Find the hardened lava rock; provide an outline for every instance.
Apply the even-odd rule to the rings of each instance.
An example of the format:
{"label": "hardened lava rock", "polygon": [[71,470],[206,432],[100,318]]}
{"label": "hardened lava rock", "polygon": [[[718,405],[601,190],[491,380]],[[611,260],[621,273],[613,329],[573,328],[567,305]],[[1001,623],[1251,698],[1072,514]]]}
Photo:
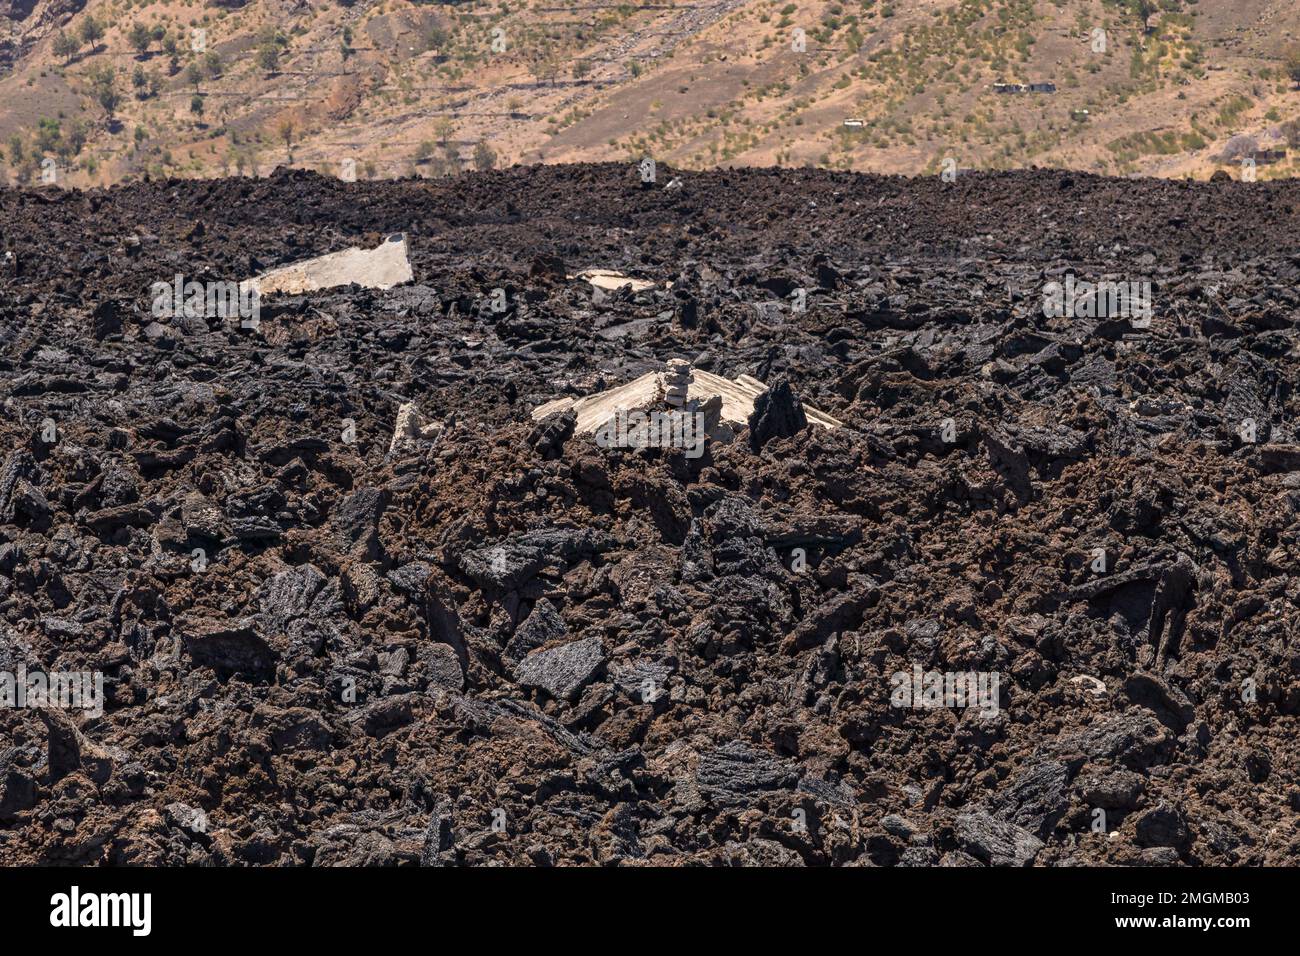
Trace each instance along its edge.
{"label": "hardened lava rock", "polygon": [[[1293,865],[1300,859],[1297,788],[1300,456],[1294,242],[1300,185],[1121,180],[1047,170],[908,179],[784,169],[657,172],[682,189],[642,189],[635,165],[524,167],[436,180],[345,183],[294,170],[259,179],[139,183],[100,191],[0,192],[0,228],[15,268],[0,271],[0,854],[5,864],[326,865],[852,865],[856,866]],[[397,232],[407,237],[413,282],[265,296],[256,322],[154,309],[157,283],[227,283],[348,247],[372,249]],[[667,368],[676,399],[689,376],[719,376],[702,447],[599,447],[571,412],[532,422],[537,406],[607,392]],[[1067,281],[1151,283],[1152,321],[1043,307],[1044,289]],[[7,706],[5,676],[88,672],[102,676],[102,710]],[[605,291],[574,275],[588,269],[642,280]],[[724,387],[745,375],[770,386],[757,400]]]}
{"label": "hardened lava rock", "polygon": [[772,384],[770,388],[755,399],[754,410],[748,421],[750,446],[755,452],[760,451],[772,438],[789,438],[808,427],[808,421],[802,405],[788,381],[782,380]]}

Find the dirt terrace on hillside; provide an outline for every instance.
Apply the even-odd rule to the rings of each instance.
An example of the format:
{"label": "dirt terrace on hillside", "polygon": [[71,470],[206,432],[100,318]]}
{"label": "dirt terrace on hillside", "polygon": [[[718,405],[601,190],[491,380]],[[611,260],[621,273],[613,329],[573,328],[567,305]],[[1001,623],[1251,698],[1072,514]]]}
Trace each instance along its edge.
{"label": "dirt terrace on hillside", "polygon": [[[718,171],[642,187],[635,167],[522,168],[430,181],[343,184],[295,171],[263,180],[165,181],[85,194],[54,191],[0,194],[0,672],[99,670],[106,680],[104,713],[0,708],[0,863],[1057,865],[1296,864],[1300,477],[1295,421],[1298,186],[1107,180],[1074,173],[979,174],[946,183],[805,171]],[[662,368],[672,357],[732,378],[788,383],[796,398],[842,420],[840,430],[798,428],[800,409],[777,387],[781,407],[730,442],[710,441],[697,459],[679,449],[601,449],[566,421],[529,419],[542,403],[587,394]],[[415,281],[383,292],[350,287],[264,302],[258,329],[219,318],[155,318],[150,285],[182,274],[186,280],[236,280],[313,255],[406,232]],[[1153,283],[1154,320],[1044,317],[1040,292],[1069,272]],[[993,707],[896,707],[894,674],[970,672],[998,683]],[[412,400],[441,433],[388,452],[398,407]],[[653,290],[600,291],[566,276],[588,267],[615,269],[657,283]],[[493,311],[493,289],[505,289],[505,312]]]}

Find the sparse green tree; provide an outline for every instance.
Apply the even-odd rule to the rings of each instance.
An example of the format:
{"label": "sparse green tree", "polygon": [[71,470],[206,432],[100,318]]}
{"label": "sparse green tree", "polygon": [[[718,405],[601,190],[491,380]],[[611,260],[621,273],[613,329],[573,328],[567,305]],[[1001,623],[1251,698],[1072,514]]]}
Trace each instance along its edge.
{"label": "sparse green tree", "polygon": [[1286,56],[1285,63],[1285,68],[1290,79],[1300,87],[1300,44],[1290,48]]}
{"label": "sparse green tree", "polygon": [[1139,17],[1144,32],[1149,32],[1150,28],[1149,23],[1150,17],[1154,15],[1158,10],[1158,6],[1155,0],[1132,0],[1135,13]]}
{"label": "sparse green tree", "polygon": [[59,120],[43,116],[38,122],[34,143],[34,151],[39,154],[56,152],[63,137]]}
{"label": "sparse green tree", "polygon": [[344,68],[346,70],[348,59],[356,52],[352,46],[352,40],[353,36],[351,28],[345,26],[342,32],[342,36],[340,46],[340,51]]}
{"label": "sparse green tree", "polygon": [[278,123],[277,132],[278,136],[284,141],[290,162],[292,162],[292,145],[296,130],[296,125],[291,117],[286,117]]}
{"label": "sparse green tree", "polygon": [[445,149],[449,148],[450,138],[455,130],[455,124],[449,118],[443,117],[436,122],[435,127],[435,131],[438,143]]}
{"label": "sparse green tree", "polygon": [[444,149],[439,161],[435,164],[435,175],[444,176],[452,176],[460,173],[463,168],[459,154],[455,146],[447,145]]}
{"label": "sparse green tree", "polygon": [[447,30],[436,24],[429,24],[424,27],[423,35],[424,51],[440,50],[448,43],[449,35]]}
{"label": "sparse green tree", "polygon": [[63,58],[64,62],[68,64],[79,48],[78,41],[64,30],[60,30],[56,35],[53,41],[52,50],[56,56]]}
{"label": "sparse green tree", "polygon": [[100,40],[104,37],[105,32],[103,24],[91,13],[82,20],[78,34],[82,42],[90,45],[92,54],[94,53]]}
{"label": "sparse green tree", "polygon": [[203,68],[204,72],[208,78],[217,78],[223,75],[224,71],[224,63],[220,55],[215,51],[210,50],[206,52],[203,58]]}
{"label": "sparse green tree", "polygon": [[265,43],[258,47],[256,57],[258,66],[269,75],[276,73],[279,65],[279,46],[273,43]]}
{"label": "sparse green tree", "polygon": [[1294,119],[1281,124],[1281,131],[1287,142],[1289,148],[1294,149],[1300,149],[1300,119]]}
{"label": "sparse green tree", "polygon": [[187,67],[185,71],[185,82],[193,86],[196,93],[197,93],[204,76],[203,71],[198,63],[192,62]]}
{"label": "sparse green tree", "polygon": [[84,146],[87,138],[87,132],[84,122],[72,122],[65,135],[61,135],[53,149],[61,159],[67,162],[79,154]]}
{"label": "sparse green tree", "polygon": [[198,122],[202,122],[204,110],[204,99],[200,94],[196,93],[192,97],[190,103],[191,112],[198,118]]}
{"label": "sparse green tree", "polygon": [[489,146],[485,140],[480,139],[474,148],[473,157],[473,161],[476,169],[480,171],[492,170],[495,166],[497,161],[497,156],[494,150]]}
{"label": "sparse green tree", "polygon": [[128,40],[140,55],[144,55],[147,51],[153,40],[152,34],[149,28],[141,22],[136,22],[132,26],[128,34]]}
{"label": "sparse green tree", "polygon": [[91,92],[94,99],[104,111],[107,120],[111,121],[120,102],[120,95],[117,90],[116,79],[116,69],[106,66],[91,74]]}

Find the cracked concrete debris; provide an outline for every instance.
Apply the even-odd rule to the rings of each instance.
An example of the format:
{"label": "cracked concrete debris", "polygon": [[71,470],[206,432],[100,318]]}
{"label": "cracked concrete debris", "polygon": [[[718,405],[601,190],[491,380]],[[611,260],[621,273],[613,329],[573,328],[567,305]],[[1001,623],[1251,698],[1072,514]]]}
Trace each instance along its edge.
{"label": "cracked concrete debris", "polygon": [[413,274],[408,255],[406,236],[395,233],[371,250],[355,247],[274,269],[240,283],[240,292],[251,291],[262,297],[276,292],[292,295],[353,284],[381,290],[412,281]]}
{"label": "cracked concrete debris", "polygon": [[[770,389],[766,383],[744,374],[733,380],[679,363],[664,371],[649,372],[623,385],[581,398],[560,398],[535,408],[531,417],[538,422],[557,412],[573,410],[577,417],[575,435],[593,434],[620,410],[642,410],[670,404],[670,399],[682,402],[682,392],[685,385],[685,401],[704,404],[715,398],[721,399],[720,420],[732,426],[746,426],[754,412],[756,399]],[[840,428],[843,422],[806,404],[802,406],[808,422],[827,429]]]}
{"label": "cracked concrete debris", "polygon": [[413,446],[420,441],[435,442],[442,433],[444,427],[442,423],[430,423],[423,415],[415,402],[406,402],[399,407],[392,437],[388,450],[390,455],[396,454]]}
{"label": "cracked concrete debris", "polygon": [[633,278],[612,270],[600,269],[586,269],[569,278],[582,279],[596,288],[608,291],[614,291],[628,286],[633,293],[655,288],[655,283],[649,280]]}

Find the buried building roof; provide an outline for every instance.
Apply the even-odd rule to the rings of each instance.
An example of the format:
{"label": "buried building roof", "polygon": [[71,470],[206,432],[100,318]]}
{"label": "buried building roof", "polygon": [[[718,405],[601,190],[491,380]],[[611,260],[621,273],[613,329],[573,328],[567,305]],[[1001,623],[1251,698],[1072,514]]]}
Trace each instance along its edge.
{"label": "buried building roof", "polygon": [[249,288],[260,296],[277,292],[295,294],[355,283],[367,288],[385,289],[412,280],[413,273],[408,259],[406,237],[399,233],[390,236],[376,248],[367,250],[354,247],[271,270],[239,284],[241,293]]}
{"label": "buried building roof", "polygon": [[[618,411],[650,408],[665,402],[668,395],[668,372],[649,372],[623,385],[581,398],[560,398],[537,407],[532,413],[532,418],[539,421],[554,413],[572,409],[577,417],[576,434],[594,433]],[[768,385],[757,379],[743,374],[734,380],[686,366],[689,376],[686,400],[704,403],[716,396],[722,400],[721,420],[735,425],[745,426],[753,412],[755,399],[768,389]],[[803,405],[808,422],[826,428],[838,428],[842,423],[833,417],[808,406]]]}

